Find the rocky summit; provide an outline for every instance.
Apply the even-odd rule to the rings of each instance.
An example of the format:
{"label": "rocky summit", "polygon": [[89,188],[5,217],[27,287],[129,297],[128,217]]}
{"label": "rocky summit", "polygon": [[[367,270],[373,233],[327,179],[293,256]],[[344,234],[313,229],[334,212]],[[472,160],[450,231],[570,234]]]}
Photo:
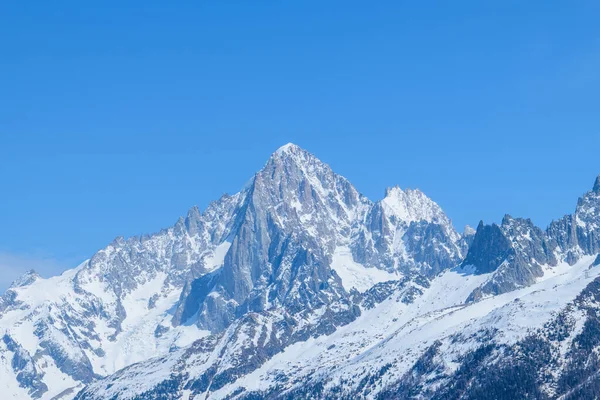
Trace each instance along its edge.
{"label": "rocky summit", "polygon": [[564,216],[543,230],[530,220],[506,215],[499,225],[482,223],[459,234],[441,207],[419,190],[388,187],[382,200],[373,201],[360,194],[350,182],[306,150],[290,143],[277,150],[239,193],[223,196],[202,211],[194,206],[172,226],[148,236],[118,238],[77,267],[45,280],[32,270],[13,283],[0,298],[0,380],[4,398],[63,400],[139,399],[467,399],[573,399],[598,397],[600,388],[600,175],[591,189],[578,200],[573,214]]}

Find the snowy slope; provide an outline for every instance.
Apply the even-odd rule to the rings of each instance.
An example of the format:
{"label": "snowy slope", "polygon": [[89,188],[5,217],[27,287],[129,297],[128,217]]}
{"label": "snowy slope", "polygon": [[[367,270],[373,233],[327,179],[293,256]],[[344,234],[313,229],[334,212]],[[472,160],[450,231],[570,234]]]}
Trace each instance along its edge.
{"label": "snowy slope", "polygon": [[331,266],[342,280],[343,287],[348,291],[355,289],[360,292],[364,292],[378,283],[396,280],[402,276],[397,271],[392,273],[385,270],[372,267],[368,268],[357,262],[353,259],[351,251],[347,246],[339,246],[334,251],[332,259]]}
{"label": "snowy slope", "polygon": [[[83,290],[88,290],[92,293],[82,297],[74,288],[76,274],[87,266],[87,262],[73,270],[67,271],[58,277],[38,280],[29,286],[13,289],[14,301],[20,307],[4,312],[0,320],[0,335],[11,338],[19,344],[21,351],[32,357],[35,373],[48,389],[41,397],[49,399],[72,387],[82,387],[82,383],[93,380],[95,375],[108,375],[126,366],[169,351],[172,346],[185,346],[206,334],[195,327],[177,327],[160,336],[155,335],[158,326],[170,326],[170,311],[178,299],[179,291],[172,291],[156,301],[153,308],[148,307],[149,301],[164,286],[165,274],[158,274],[156,278],[139,286],[121,301],[124,317],[118,334],[102,312],[91,315],[85,301],[92,301],[100,307],[113,303],[115,299],[102,293],[102,285],[95,282],[82,286]],[[2,368],[10,370],[10,365],[15,364],[13,352],[0,344]],[[16,398],[26,398],[19,389]],[[17,380],[9,379],[13,385]]]}
{"label": "snowy slope", "polygon": [[237,202],[236,198],[226,197],[211,206],[203,216],[193,207],[186,219],[182,219],[173,227],[150,236],[127,239],[119,238],[79,266],[56,277],[44,279],[31,272],[12,285],[0,300],[0,335],[5,343],[0,342],[1,367],[12,372],[2,375],[17,398],[24,398],[23,391],[33,398],[51,399],[64,392],[66,397],[73,396],[85,384],[129,365],[189,344],[208,334],[194,326],[172,326],[171,320],[186,280],[219,268],[230,245],[224,234],[228,222],[220,217],[197,229],[213,212],[219,212],[223,205]]}
{"label": "snowy slope", "polygon": [[[563,263],[548,271],[545,276],[529,287],[485,299],[475,303],[464,303],[468,294],[490,276],[484,275],[473,275],[473,271],[458,268],[444,273],[433,280],[420,296],[410,303],[399,302],[400,292],[394,294],[373,308],[363,310],[362,315],[350,324],[340,327],[333,334],[312,337],[305,341],[293,344],[271,358],[256,370],[217,390],[210,391],[210,398],[223,399],[235,394],[241,398],[250,394],[254,396],[285,395],[300,389],[319,386],[333,397],[342,394],[373,398],[406,374],[432,345],[439,343],[439,374],[451,374],[460,368],[462,357],[478,348],[483,340],[492,340],[497,345],[513,345],[544,326],[600,275],[600,269],[590,267],[596,257],[586,256],[573,266]],[[93,385],[82,393],[82,399],[116,397],[124,399],[134,399],[168,379],[173,382],[172,391],[176,393],[178,375],[183,373],[198,376],[199,372],[184,354],[173,355],[150,362],[164,367],[153,371],[154,382],[147,379],[145,364],[139,364],[106,381]],[[571,340],[581,328],[587,315],[576,311],[573,315],[577,326]],[[386,371],[373,380],[365,393],[364,382],[379,371]],[[138,373],[144,373],[143,386],[131,386],[131,382],[138,382]],[[207,367],[211,365],[209,356],[201,362]],[[487,336],[490,329],[494,330],[493,339]],[[253,345],[242,340],[244,347]],[[224,355],[220,362],[224,363],[228,356]],[[563,349],[571,342],[562,342]],[[187,377],[188,387],[193,380]],[[180,387],[187,387],[184,380]]]}
{"label": "snowy slope", "polygon": [[[283,370],[289,378],[308,376],[313,376],[311,371],[317,369],[323,372],[312,379],[327,381],[326,387],[342,386],[351,394],[363,377],[390,364],[394,365],[379,384],[381,389],[385,384],[401,377],[436,340],[443,340],[457,333],[467,337],[474,336],[492,326],[499,330],[495,337],[500,342],[513,343],[527,335],[528,331],[541,327],[563,305],[574,299],[586,285],[600,274],[600,270],[593,270],[588,274],[588,268],[593,258],[587,257],[571,269],[565,263],[547,278],[528,288],[487,299],[477,303],[465,305],[463,301],[469,291],[486,277],[466,277],[457,271],[449,271],[433,281],[431,286],[419,300],[409,306],[396,302],[393,297],[373,309],[366,312],[354,323],[337,331],[332,335],[293,346],[274,358],[262,368],[236,384],[247,389],[264,391],[277,384],[276,377]],[[459,345],[448,345],[443,354],[448,369],[456,368],[460,356],[477,345],[466,340]],[[212,395],[216,398],[223,398],[230,388]],[[346,382],[354,382],[354,387]]]}
{"label": "snowy slope", "polygon": [[[405,398],[417,395],[426,398],[455,398],[466,376],[474,382],[465,398],[477,398],[477,390],[502,388],[476,376],[488,376],[484,369],[497,362],[508,377],[514,356],[532,354],[551,363],[551,367],[527,368],[533,382],[526,393],[514,393],[514,397],[569,396],[583,389],[572,383],[593,375],[596,359],[583,360],[584,354],[600,354],[600,344],[588,339],[594,329],[596,308],[600,310],[600,280],[596,281],[600,256],[600,176],[593,188],[578,201],[575,213],[557,221],[544,231],[528,220],[506,216],[501,225],[485,225],[458,235],[442,208],[419,190],[391,188],[380,201],[370,201],[315,156],[291,143],[277,150],[243,190],[233,196],[225,195],[202,212],[194,207],[171,227],[149,236],[118,238],[78,267],[46,280],[31,272],[19,279],[0,299],[0,384],[12,398],[58,399],[227,398]],[[589,351],[578,353],[582,340]],[[586,365],[587,371],[576,370],[575,365]]]}

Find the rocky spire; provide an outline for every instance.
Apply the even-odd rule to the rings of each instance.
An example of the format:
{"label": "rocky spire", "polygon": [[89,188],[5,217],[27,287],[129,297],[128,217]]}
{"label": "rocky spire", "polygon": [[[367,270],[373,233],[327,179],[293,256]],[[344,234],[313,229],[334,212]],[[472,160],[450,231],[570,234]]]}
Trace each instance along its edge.
{"label": "rocky spire", "polygon": [[487,225],[480,221],[474,238],[467,255],[462,265],[467,266],[471,265],[475,267],[476,273],[481,274],[489,273],[495,271],[509,255],[514,253],[510,242],[505,236],[499,226],[495,224]]}

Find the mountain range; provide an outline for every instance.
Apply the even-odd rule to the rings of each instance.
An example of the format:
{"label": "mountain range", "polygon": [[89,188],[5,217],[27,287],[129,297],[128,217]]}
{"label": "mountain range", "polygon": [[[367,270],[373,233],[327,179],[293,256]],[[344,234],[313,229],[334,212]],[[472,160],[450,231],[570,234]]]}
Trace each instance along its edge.
{"label": "mountain range", "polygon": [[574,213],[554,221],[544,230],[528,219],[505,216],[500,224],[483,224],[457,232],[441,207],[419,190],[388,188],[383,199],[375,202],[360,194],[351,183],[313,155],[292,143],[279,148],[239,193],[223,196],[202,211],[193,207],[171,227],[154,234],[128,238],[119,237],[77,267],[47,280],[31,271],[13,283],[0,299],[0,381],[4,398],[65,400],[136,399],[510,399],[522,398],[549,399],[593,398],[600,394],[600,180],[577,201]]}

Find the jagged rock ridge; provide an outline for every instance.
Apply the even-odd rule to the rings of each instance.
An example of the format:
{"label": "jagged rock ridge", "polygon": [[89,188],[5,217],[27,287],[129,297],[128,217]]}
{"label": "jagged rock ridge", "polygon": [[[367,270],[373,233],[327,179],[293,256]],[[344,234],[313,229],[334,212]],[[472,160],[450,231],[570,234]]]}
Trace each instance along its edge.
{"label": "jagged rock ridge", "polygon": [[[554,223],[544,232],[528,220],[506,216],[500,225],[483,225],[459,235],[439,206],[418,190],[389,188],[381,201],[373,202],[363,196],[345,179],[311,154],[291,143],[277,150],[243,190],[232,196],[224,196],[201,213],[194,207],[172,227],[152,235],[127,239],[119,238],[78,267],[46,281],[31,273],[12,286],[0,300],[0,328],[3,332],[0,381],[11,393],[24,398],[128,399],[133,398],[322,398],[394,396],[451,396],[431,384],[449,382],[461,368],[470,368],[469,360],[488,348],[517,349],[529,334],[553,320],[555,310],[562,310],[571,334],[557,346],[560,355],[590,319],[572,303],[597,277],[600,183],[579,200],[575,213]],[[553,396],[562,391],[553,387],[535,386],[535,392]]]}
{"label": "jagged rock ridge", "polygon": [[360,315],[359,294],[379,282],[413,276],[431,277],[459,262],[465,249],[464,241],[438,206],[419,191],[391,188],[382,201],[372,202],[364,197],[344,178],[334,173],[329,166],[296,145],[289,144],[276,151],[243,191],[231,196],[226,195],[201,212],[195,206],[173,226],[154,234],[126,239],[120,237],[76,268],[56,277],[42,280],[32,272],[11,288],[0,298],[0,328],[6,338],[0,349],[8,361],[16,352],[31,360],[27,380],[19,379],[20,370],[9,362],[2,365],[2,382],[21,397],[51,398],[65,392],[73,395],[85,385],[135,362],[184,347],[212,333],[222,335],[234,324],[258,313],[268,313],[286,326],[294,321],[297,328],[282,328],[286,337],[270,353],[281,351],[285,346],[308,337],[332,332],[339,326],[350,323]]}
{"label": "jagged rock ridge", "polygon": [[[600,364],[594,357],[600,345],[593,337],[597,324],[595,300],[600,273],[595,242],[580,246],[581,238],[593,239],[600,219],[599,194],[595,188],[579,200],[575,215],[565,217],[560,221],[580,221],[576,242],[561,242],[560,236],[568,237],[567,232],[557,232],[554,223],[544,232],[529,220],[506,216],[500,225],[479,225],[476,233],[466,234],[460,239],[472,243],[462,264],[428,278],[428,269],[422,269],[414,275],[406,272],[401,280],[379,283],[365,293],[352,295],[349,303],[359,307],[360,314],[325,332],[311,331],[312,339],[289,341],[286,347],[273,353],[270,346],[268,363],[240,363],[240,355],[222,352],[231,347],[260,352],[263,347],[247,335],[216,350],[210,349],[160,359],[162,363],[172,363],[178,367],[163,369],[161,378],[136,390],[126,387],[131,382],[138,382],[148,367],[144,363],[126,369],[104,381],[91,385],[79,394],[78,399],[97,399],[103,396],[139,399],[166,394],[160,382],[169,382],[170,393],[199,398],[279,399],[350,398],[483,398],[487,395],[497,398],[577,398],[583,394],[596,397],[600,386],[591,377],[597,376]],[[264,319],[258,326],[273,326],[282,316],[262,312],[248,314]],[[191,374],[198,356],[210,374]],[[587,346],[584,352],[578,350],[583,342]],[[382,224],[372,231],[382,230]]]}

